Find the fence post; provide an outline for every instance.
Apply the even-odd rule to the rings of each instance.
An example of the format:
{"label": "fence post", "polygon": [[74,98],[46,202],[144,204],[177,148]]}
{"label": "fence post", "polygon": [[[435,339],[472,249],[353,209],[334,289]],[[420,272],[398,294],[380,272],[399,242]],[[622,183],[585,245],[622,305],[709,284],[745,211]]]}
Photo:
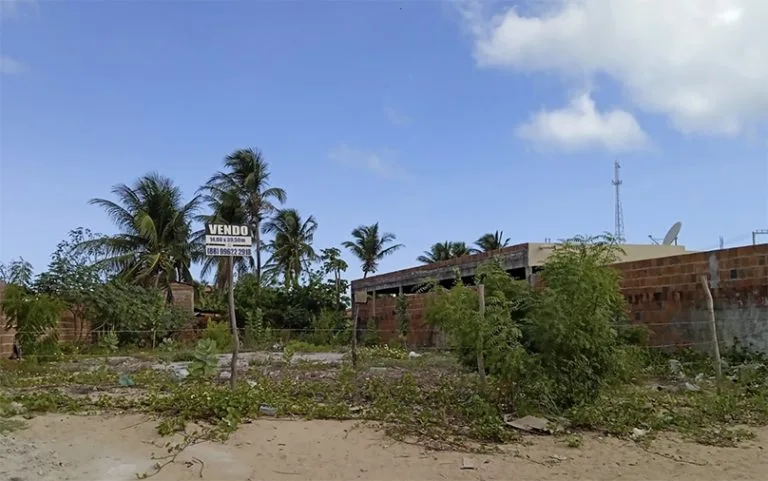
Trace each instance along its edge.
{"label": "fence post", "polygon": [[714,357],[717,379],[720,380],[722,376],[721,358],[720,357],[719,347],[714,310],[713,298],[709,286],[708,280],[706,275],[702,275],[700,278],[700,282],[704,290],[707,304],[707,308],[709,316],[709,322],[712,344],[713,357]]}

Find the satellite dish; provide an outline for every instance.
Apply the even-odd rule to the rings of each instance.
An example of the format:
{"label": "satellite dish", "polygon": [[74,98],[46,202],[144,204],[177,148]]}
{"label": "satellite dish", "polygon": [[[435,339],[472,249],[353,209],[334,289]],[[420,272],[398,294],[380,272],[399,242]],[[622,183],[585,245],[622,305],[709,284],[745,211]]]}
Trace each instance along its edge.
{"label": "satellite dish", "polygon": [[680,232],[682,226],[682,222],[676,222],[668,231],[663,240],[661,245],[671,245],[673,244],[677,245],[677,239]]}

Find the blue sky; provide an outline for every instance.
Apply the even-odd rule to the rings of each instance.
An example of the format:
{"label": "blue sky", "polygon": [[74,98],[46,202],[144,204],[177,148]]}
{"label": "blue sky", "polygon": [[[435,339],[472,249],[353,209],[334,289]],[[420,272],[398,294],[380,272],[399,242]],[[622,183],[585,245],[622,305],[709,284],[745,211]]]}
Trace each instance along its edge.
{"label": "blue sky", "polygon": [[[686,26],[679,34],[659,24],[629,23],[658,21],[629,10],[647,8],[640,2],[613,10],[611,24],[621,26],[595,40],[586,31],[599,24],[604,1],[547,2],[547,6],[473,2],[315,1],[280,2],[106,1],[4,2],[0,30],[0,262],[21,256],[43,270],[55,245],[78,225],[106,234],[115,231],[105,213],[86,203],[91,197],[109,197],[113,184],[130,182],[152,170],[171,177],[191,196],[233,149],[260,147],[271,166],[273,184],[287,189],[289,206],[318,219],[317,248],[341,244],[355,226],[379,221],[384,230],[393,232],[406,247],[381,264],[380,272],[413,266],[418,255],[436,241],[473,239],[500,228],[516,243],[613,230],[613,160],[622,161],[624,219],[627,242],[648,243],[649,233],[659,238],[674,221],[683,220],[680,242],[691,249],[716,249],[721,234],[729,245],[749,243],[751,230],[768,227],[768,97],[764,87],[768,82],[768,38],[763,27],[768,11],[760,0],[741,1],[745,14],[712,10],[706,23],[674,4],[667,13]],[[350,279],[360,277],[359,264],[347,255]],[[734,53],[749,46],[749,57]]]}

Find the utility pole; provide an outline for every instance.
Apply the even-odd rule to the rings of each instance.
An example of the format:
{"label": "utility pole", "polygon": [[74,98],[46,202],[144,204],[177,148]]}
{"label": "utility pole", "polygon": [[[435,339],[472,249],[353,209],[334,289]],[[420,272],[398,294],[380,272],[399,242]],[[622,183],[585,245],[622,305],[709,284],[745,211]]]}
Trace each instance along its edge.
{"label": "utility pole", "polygon": [[615,161],[614,166],[614,179],[612,183],[615,187],[615,230],[614,234],[618,243],[624,243],[624,226],[623,213],[620,195],[620,187],[622,183],[620,179],[620,169],[621,167],[619,161]]}
{"label": "utility pole", "polygon": [[719,249],[724,249],[724,239],[722,235],[720,236],[719,237]]}

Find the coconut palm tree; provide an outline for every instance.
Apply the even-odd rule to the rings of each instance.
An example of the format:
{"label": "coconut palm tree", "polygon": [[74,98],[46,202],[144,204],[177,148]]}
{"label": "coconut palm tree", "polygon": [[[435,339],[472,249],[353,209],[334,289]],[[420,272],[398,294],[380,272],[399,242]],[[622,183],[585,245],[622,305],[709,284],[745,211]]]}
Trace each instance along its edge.
{"label": "coconut palm tree", "polygon": [[282,275],[286,287],[297,287],[300,275],[309,269],[310,263],[315,260],[317,256],[312,246],[313,238],[318,226],[313,216],[309,216],[306,220],[302,219],[298,211],[294,209],[279,209],[271,219],[264,223],[264,233],[273,234],[274,238],[267,244],[266,249],[271,255],[270,259],[265,267],[265,274],[274,274],[278,273]]}
{"label": "coconut palm tree", "polygon": [[377,269],[380,260],[403,247],[403,244],[395,244],[385,247],[388,244],[395,242],[396,236],[392,233],[379,233],[379,223],[367,226],[363,225],[356,228],[351,232],[354,241],[346,241],[341,244],[348,249],[357,257],[361,260],[362,264],[363,277],[366,278],[369,273],[375,273]]}
{"label": "coconut palm tree", "polygon": [[260,151],[252,149],[242,149],[234,152],[224,159],[225,169],[216,173],[208,182],[208,186],[213,186],[222,191],[231,191],[236,192],[245,209],[247,222],[253,233],[256,252],[256,260],[254,272],[259,283],[261,279],[262,262],[261,260],[262,242],[260,234],[262,222],[276,211],[275,201],[281,204],[286,201],[286,194],[283,189],[271,186],[269,181],[270,175],[268,165]]}
{"label": "coconut palm tree", "polygon": [[[207,204],[209,210],[207,214],[196,215],[196,220],[204,225],[211,223],[239,225],[248,224],[247,212],[237,191],[233,190],[222,190],[215,185],[208,184],[200,188],[201,200]],[[193,242],[196,254],[195,260],[202,260],[201,277],[206,278],[215,269],[214,285],[219,289],[226,289],[228,285],[230,262],[230,257],[212,257],[204,255],[204,241],[206,230],[204,228],[194,233]],[[234,259],[234,268],[240,275],[255,267],[254,257],[250,256],[245,257],[238,257]]]}
{"label": "coconut palm tree", "polygon": [[437,243],[431,246],[430,250],[426,251],[422,255],[417,258],[418,261],[427,264],[460,257],[471,254],[471,249],[463,242],[457,242],[448,241]]}
{"label": "coconut palm tree", "polygon": [[101,248],[106,255],[98,263],[121,276],[142,284],[164,287],[175,281],[191,281],[190,265],[195,254],[191,242],[191,222],[200,200],[199,195],[184,204],[180,188],[170,179],[153,172],[140,178],[131,186],[123,184],[116,185],[111,191],[117,198],[117,202],[99,198],[91,199],[89,203],[102,207],[121,231],[117,234],[89,240],[79,244],[80,248]]}
{"label": "coconut palm tree", "polygon": [[476,253],[481,252],[495,251],[508,246],[511,238],[504,238],[503,231],[498,231],[498,230],[493,233],[487,233],[480,237],[475,243],[478,248],[471,250]]}

